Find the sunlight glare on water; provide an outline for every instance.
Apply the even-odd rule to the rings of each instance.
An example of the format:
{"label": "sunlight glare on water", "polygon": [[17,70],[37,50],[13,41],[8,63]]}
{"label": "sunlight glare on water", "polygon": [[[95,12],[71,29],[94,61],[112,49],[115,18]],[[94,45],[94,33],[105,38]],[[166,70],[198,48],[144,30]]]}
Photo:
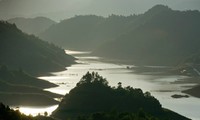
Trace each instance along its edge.
{"label": "sunlight glare on water", "polygon": [[51,116],[51,113],[59,106],[57,105],[53,105],[55,106],[43,107],[34,107],[26,106],[22,106],[18,108],[13,107],[14,109],[18,109],[18,110],[26,115],[28,115],[37,116],[38,114],[43,115],[44,115],[44,112],[47,112],[49,116],[50,114]]}

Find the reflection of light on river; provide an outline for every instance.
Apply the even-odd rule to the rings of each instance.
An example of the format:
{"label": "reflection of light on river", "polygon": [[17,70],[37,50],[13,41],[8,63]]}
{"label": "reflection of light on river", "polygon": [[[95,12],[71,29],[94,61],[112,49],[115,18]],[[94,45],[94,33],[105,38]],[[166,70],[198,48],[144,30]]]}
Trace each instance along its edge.
{"label": "reflection of light on river", "polygon": [[39,114],[42,115],[44,115],[44,112],[47,112],[49,116],[52,112],[53,111],[59,106],[57,105],[53,105],[55,106],[45,107],[40,107],[42,108],[36,107],[24,107],[26,106],[22,107],[24,106],[17,108],[13,108],[16,109],[17,109],[21,112],[27,115],[30,115],[35,116]]}

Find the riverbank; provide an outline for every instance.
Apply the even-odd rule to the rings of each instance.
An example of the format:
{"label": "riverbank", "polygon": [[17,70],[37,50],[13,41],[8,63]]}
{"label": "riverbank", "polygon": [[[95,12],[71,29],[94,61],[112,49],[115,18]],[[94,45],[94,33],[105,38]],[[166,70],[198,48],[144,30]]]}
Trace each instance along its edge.
{"label": "riverbank", "polygon": [[200,89],[200,85],[198,85],[190,89],[182,91],[182,92],[190,95],[195,97],[200,98],[200,91],[199,93]]}

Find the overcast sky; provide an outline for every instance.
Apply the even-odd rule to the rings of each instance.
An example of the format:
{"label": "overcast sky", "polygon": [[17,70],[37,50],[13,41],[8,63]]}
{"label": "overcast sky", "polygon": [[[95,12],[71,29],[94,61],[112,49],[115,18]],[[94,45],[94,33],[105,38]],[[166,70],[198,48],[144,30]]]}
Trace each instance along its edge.
{"label": "overcast sky", "polygon": [[16,17],[18,16],[23,17],[28,17],[45,16],[58,21],[67,18],[71,17],[75,15],[94,14],[96,15],[107,16],[111,14],[126,15],[143,13],[152,7],[157,4],[162,4],[167,5],[171,8],[177,10],[200,10],[200,0],[0,0],[0,15],[1,19],[6,19]]}

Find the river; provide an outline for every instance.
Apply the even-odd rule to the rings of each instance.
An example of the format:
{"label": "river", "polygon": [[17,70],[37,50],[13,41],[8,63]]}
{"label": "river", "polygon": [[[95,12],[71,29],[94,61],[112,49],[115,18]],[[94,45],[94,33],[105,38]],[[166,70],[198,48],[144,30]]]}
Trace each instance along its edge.
{"label": "river", "polygon": [[[131,69],[127,69],[127,65],[120,64],[116,64],[109,62],[104,62],[100,60],[100,58],[93,56],[89,56],[88,52],[66,51],[67,53],[72,55],[78,58],[77,63],[69,67],[64,71],[53,73],[52,72],[53,76],[42,76],[38,78],[46,80],[59,85],[59,87],[51,88],[46,90],[64,95],[70,91],[70,90],[76,86],[76,84],[84,74],[88,71],[93,71],[97,72],[102,76],[106,78],[111,86],[117,86],[117,82],[122,82],[122,86],[131,86],[135,88],[140,88],[144,91],[150,91],[152,95],[156,97],[159,100],[163,107],[170,109],[180,114],[190,118],[194,120],[199,120],[200,116],[199,112],[200,110],[200,99],[194,97],[175,99],[171,97],[171,95],[178,94],[185,95],[180,91],[187,89],[185,86],[190,86],[191,87],[195,84],[172,84],[172,82],[179,81],[187,76],[175,75],[165,75],[137,74]],[[27,114],[37,115],[38,113],[43,114],[46,110],[49,114],[59,106],[57,105],[53,106],[49,106],[41,108],[36,108],[25,106],[20,107],[19,110],[24,113]]]}

